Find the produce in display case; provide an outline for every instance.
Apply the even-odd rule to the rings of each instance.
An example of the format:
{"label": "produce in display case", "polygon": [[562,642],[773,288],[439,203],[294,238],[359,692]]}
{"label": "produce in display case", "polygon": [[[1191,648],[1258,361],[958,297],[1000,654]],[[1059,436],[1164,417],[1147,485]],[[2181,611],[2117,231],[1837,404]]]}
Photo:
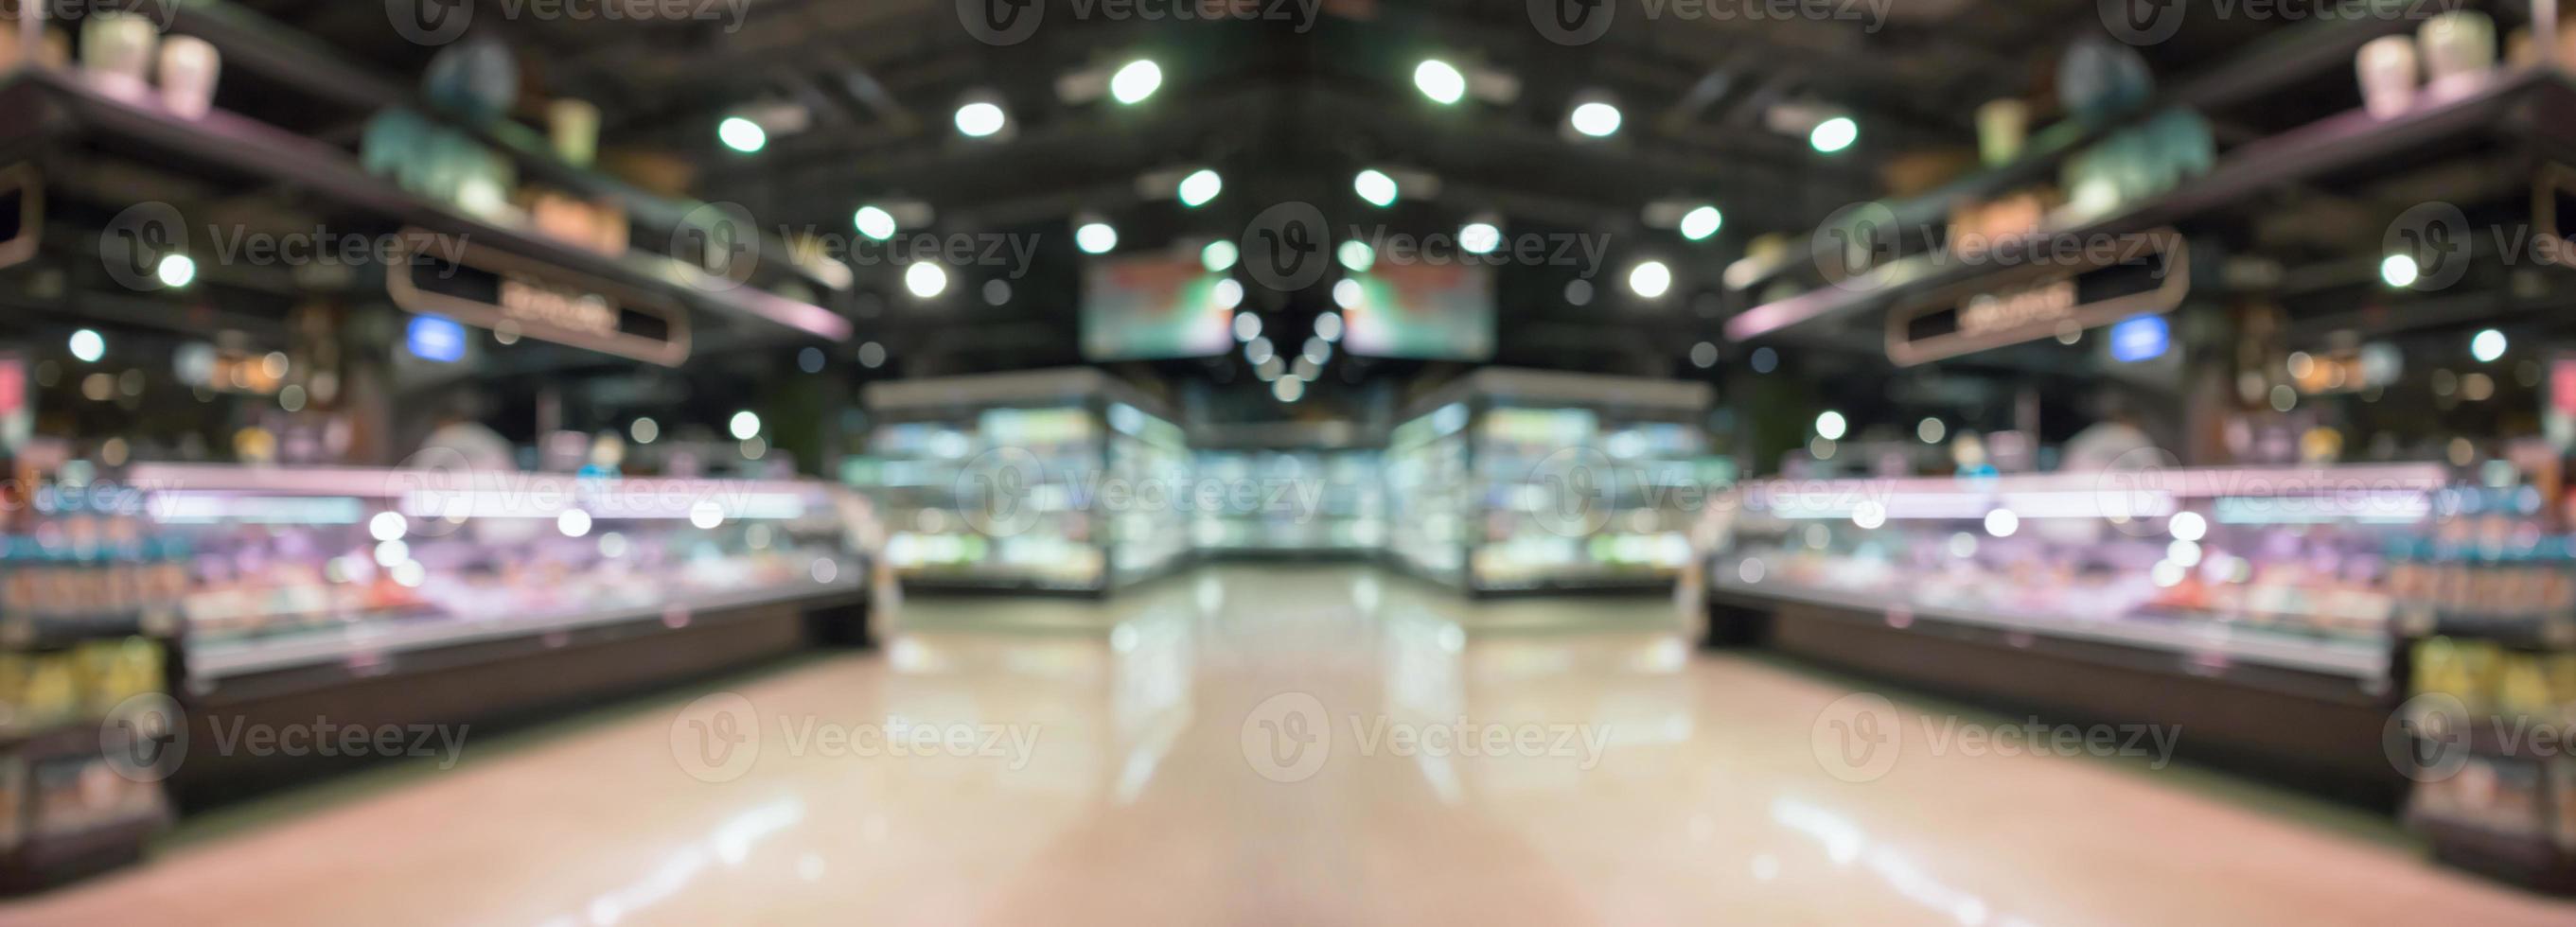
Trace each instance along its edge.
{"label": "produce in display case", "polygon": [[2430,526],[2449,475],[2437,465],[2391,465],[2270,470],[2180,469],[2141,472],[1751,483],[1711,505],[1696,539],[1709,549],[1712,589],[1885,613],[1897,628],[1920,618],[2170,653],[2190,665],[2213,669],[2244,662],[2339,677],[2367,686],[2386,685],[2398,606],[2391,552]]}
{"label": "produce in display case", "polygon": [[1175,566],[1188,551],[1190,525],[1175,492],[1187,488],[1189,457],[1180,431],[1164,416],[1145,410],[1157,405],[1088,368],[874,384],[865,397],[877,424],[870,434],[868,453],[845,462],[844,480],[877,500],[889,528],[886,557],[906,580],[920,585],[1102,592]]}
{"label": "produce in display case", "polygon": [[1385,501],[1379,452],[1363,450],[1242,450],[1206,450],[1195,454],[1195,480],[1212,492],[1222,491],[1214,506],[1202,506],[1195,512],[1194,533],[1197,548],[1207,552],[1318,554],[1371,552],[1382,546],[1386,534]]}
{"label": "produce in display case", "polygon": [[1725,465],[1710,458],[1703,420],[1711,396],[1703,384],[1488,368],[1422,404],[1423,412],[1395,428],[1389,447],[1390,546],[1403,565],[1476,591],[1652,585],[1669,582],[1691,558],[1686,531],[1706,488],[1723,475]]}
{"label": "produce in display case", "polygon": [[696,611],[802,598],[864,587],[868,573],[863,550],[872,529],[865,502],[821,482],[586,477],[572,474],[147,465],[126,474],[156,532],[190,551],[186,590],[177,607],[188,643],[186,669],[193,686],[218,691],[232,677],[311,665],[381,663],[406,652],[648,619],[679,628]]}

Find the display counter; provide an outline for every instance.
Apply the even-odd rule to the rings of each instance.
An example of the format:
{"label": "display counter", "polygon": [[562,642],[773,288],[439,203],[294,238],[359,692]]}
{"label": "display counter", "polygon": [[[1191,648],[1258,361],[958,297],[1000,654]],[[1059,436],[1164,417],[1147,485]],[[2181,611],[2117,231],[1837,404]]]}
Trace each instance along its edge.
{"label": "display counter", "polygon": [[[820,482],[590,477],[553,473],[143,465],[116,478],[162,543],[186,551],[184,587],[171,606],[181,644],[173,675],[192,724],[333,720],[353,724],[471,723],[640,688],[792,651],[817,638],[862,639],[876,526],[864,500]],[[244,759],[207,752],[191,757],[173,787],[221,794],[234,778],[282,781],[288,777],[243,775]]]}
{"label": "display counter", "polygon": [[1165,572],[1183,563],[1190,552],[1191,526],[1182,494],[1190,488],[1190,455],[1181,432],[1158,402],[1091,368],[873,383],[864,396],[874,422],[866,455],[845,462],[844,480],[875,499],[889,526],[886,555],[909,586],[928,588],[1012,589],[1100,594]]}
{"label": "display counter", "polygon": [[1965,478],[1779,481],[1744,484],[1713,498],[1693,538],[1705,559],[1714,638],[1751,641],[1918,684],[2081,717],[2181,725],[2203,751],[2246,757],[2299,775],[2327,777],[2328,788],[2390,801],[2401,781],[2379,744],[2398,676],[2404,568],[2397,554],[2457,505],[2448,470],[2432,464],[2272,469],[2173,469]]}
{"label": "display counter", "polygon": [[1695,502],[1726,464],[1710,457],[1704,421],[1711,396],[1705,384],[1494,368],[1487,368],[1425,398],[1392,430],[1385,458],[1390,559],[1400,567],[1474,593],[1659,587],[1670,583],[1690,557],[1686,536]]}

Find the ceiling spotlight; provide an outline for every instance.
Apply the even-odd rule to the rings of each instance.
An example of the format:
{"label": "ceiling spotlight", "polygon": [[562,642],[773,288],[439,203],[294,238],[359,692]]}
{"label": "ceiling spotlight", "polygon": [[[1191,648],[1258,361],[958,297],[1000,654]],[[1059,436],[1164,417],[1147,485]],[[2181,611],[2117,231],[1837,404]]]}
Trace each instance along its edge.
{"label": "ceiling spotlight", "polygon": [[1305,391],[1305,379],[1283,376],[1272,381],[1272,388],[1275,398],[1282,402],[1293,403],[1299,400]]}
{"label": "ceiling spotlight", "polygon": [[960,133],[970,137],[981,138],[991,136],[1001,131],[1007,125],[1007,115],[997,103],[979,100],[962,105],[955,112],[954,123]]}
{"label": "ceiling spotlight", "polygon": [[1617,107],[1609,103],[1596,101],[1579,104],[1570,112],[1569,124],[1576,132],[1589,137],[1600,138],[1612,135],[1621,127],[1622,113]]}
{"label": "ceiling spotlight", "polygon": [[1178,185],[1178,198],[1184,207],[1195,207],[1205,204],[1218,196],[1223,186],[1221,176],[1213,169],[1200,169],[1186,176]]}
{"label": "ceiling spotlight", "polygon": [[1815,421],[1814,429],[1817,435],[1828,440],[1841,440],[1847,432],[1847,422],[1844,416],[1837,411],[1827,410],[1819,415]]}
{"label": "ceiling spotlight", "polygon": [[869,238],[881,241],[891,238],[898,230],[896,219],[885,209],[875,205],[861,206],[854,214],[853,221],[855,229]]}
{"label": "ceiling spotlight", "polygon": [[2502,357],[2506,352],[2508,345],[2508,339],[2500,330],[2489,328],[2478,332],[2472,337],[2471,350],[2474,358],[2483,363],[2492,362]]}
{"label": "ceiling spotlight", "polygon": [[728,425],[729,433],[738,440],[747,440],[759,434],[762,424],[760,416],[750,410],[743,410],[735,413],[730,419]]}
{"label": "ceiling spotlight", "polygon": [[1282,377],[1285,371],[1285,364],[1273,355],[1254,365],[1256,378],[1266,382],[1274,381]]}
{"label": "ceiling spotlight", "polygon": [[196,265],[189,256],[178,254],[170,254],[164,256],[156,265],[156,277],[163,285],[173,288],[180,288],[188,286],[196,276],[197,270]]}
{"label": "ceiling spotlight", "polygon": [[105,337],[95,330],[86,328],[75,331],[69,338],[68,347],[75,358],[85,363],[95,363],[103,357],[106,348]]}
{"label": "ceiling spotlight", "polygon": [[1374,249],[1366,242],[1354,239],[1343,242],[1337,249],[1337,259],[1345,267],[1356,274],[1368,271],[1374,264]]}
{"label": "ceiling spotlight", "polygon": [[1220,239],[1203,247],[1200,255],[1203,267],[1210,273],[1221,273],[1231,268],[1237,261],[1239,254],[1238,248],[1232,241]]}
{"label": "ceiling spotlight", "polygon": [[1357,173],[1354,182],[1354,190],[1364,201],[1379,207],[1391,206],[1397,199],[1399,194],[1397,182],[1385,172],[1372,168]]}
{"label": "ceiling spotlight", "polygon": [[1457,68],[1440,59],[1426,59],[1417,66],[1413,75],[1415,85],[1421,92],[1434,101],[1446,105],[1456,103],[1464,97],[1466,90],[1466,78]]}
{"label": "ceiling spotlight", "polygon": [[1365,295],[1363,285],[1357,280],[1345,278],[1334,284],[1332,294],[1335,304],[1344,309],[1356,309],[1361,303]]}
{"label": "ceiling spotlight", "polygon": [[718,138],[725,146],[735,151],[746,154],[759,152],[766,144],[766,132],[760,125],[747,118],[735,116],[723,119],[718,125]]}
{"label": "ceiling spotlight", "polygon": [[1717,232],[1722,227],[1723,215],[1715,206],[1703,205],[1692,209],[1682,217],[1677,229],[1686,239],[1694,241],[1704,240]]}
{"label": "ceiling spotlight", "polygon": [[1458,235],[1458,242],[1461,250],[1474,254],[1490,254],[1500,246],[1501,232],[1494,224],[1479,221],[1470,223],[1462,227]]}
{"label": "ceiling spotlight", "polygon": [[1114,73],[1110,82],[1111,96],[1122,104],[1135,104],[1151,96],[1161,85],[1163,78],[1159,65],[1150,60],[1141,59],[1126,64]]}
{"label": "ceiling spotlight", "polygon": [[1650,299],[1659,298],[1667,292],[1672,282],[1672,276],[1668,267],[1660,261],[1649,260],[1636,265],[1628,275],[1628,283],[1633,293],[1641,297]]}
{"label": "ceiling spotlight", "polygon": [[1313,326],[1315,335],[1327,342],[1337,342],[1342,336],[1344,329],[1343,318],[1337,313],[1327,312],[1318,317]]}
{"label": "ceiling spotlight", "polygon": [[1079,249],[1088,254],[1103,254],[1115,248],[1119,239],[1115,228],[1104,222],[1093,221],[1085,223],[1078,227],[1075,233],[1075,241]]}
{"label": "ceiling spotlight", "polygon": [[1211,299],[1217,308],[1231,310],[1242,302],[1244,291],[1242,286],[1237,280],[1230,278],[1219,279],[1212,288]]}
{"label": "ceiling spotlight", "polygon": [[1265,337],[1256,336],[1245,343],[1244,353],[1248,362],[1259,365],[1275,357],[1275,350],[1270,340]]}
{"label": "ceiling spotlight", "polygon": [[1844,150],[1856,141],[1858,133],[1857,123],[1849,116],[1835,116],[1818,123],[1809,133],[1810,147],[1821,153],[1831,154]]}
{"label": "ceiling spotlight", "polygon": [[2392,254],[2385,257],[2380,266],[2380,271],[2383,281],[2391,287],[2400,288],[2410,287],[2419,279],[2419,266],[2413,257],[2403,254]]}
{"label": "ceiling spotlight", "polygon": [[1240,342],[1248,342],[1261,334],[1262,325],[1258,316],[1249,312],[1235,314],[1232,325],[1235,338]]}
{"label": "ceiling spotlight", "polygon": [[1319,333],[1306,340],[1302,347],[1301,357],[1319,366],[1329,360],[1332,350],[1330,341],[1322,337]]}
{"label": "ceiling spotlight", "polygon": [[926,299],[933,298],[944,292],[948,282],[948,274],[939,264],[923,261],[911,264],[905,272],[904,279],[907,290],[917,298]]}

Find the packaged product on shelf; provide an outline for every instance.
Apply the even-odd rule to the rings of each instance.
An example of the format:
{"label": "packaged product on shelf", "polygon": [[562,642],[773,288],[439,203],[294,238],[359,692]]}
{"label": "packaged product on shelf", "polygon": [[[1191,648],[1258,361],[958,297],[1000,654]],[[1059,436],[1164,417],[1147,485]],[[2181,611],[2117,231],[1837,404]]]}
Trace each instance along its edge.
{"label": "packaged product on shelf", "polygon": [[2529,838],[2554,836],[2555,823],[2544,815],[2549,785],[2542,763],[2535,760],[2474,755],[2450,778],[2418,784],[2414,794],[2414,814],[2437,822],[2474,827],[2505,836]]}
{"label": "packaged product on shelf", "polygon": [[82,717],[103,718],[119,704],[135,696],[161,691],[163,662],[158,644],[143,637],[126,638],[83,642],[75,651],[83,692]]}
{"label": "packaged product on shelf", "polygon": [[96,757],[71,757],[35,761],[29,774],[31,802],[26,833],[31,837],[59,837],[126,822],[160,811],[163,800],[156,782],[137,782],[121,774],[106,760]]}
{"label": "packaged product on shelf", "polygon": [[76,720],[81,708],[78,674],[69,655],[58,652],[19,653],[0,652],[0,736],[24,737]]}

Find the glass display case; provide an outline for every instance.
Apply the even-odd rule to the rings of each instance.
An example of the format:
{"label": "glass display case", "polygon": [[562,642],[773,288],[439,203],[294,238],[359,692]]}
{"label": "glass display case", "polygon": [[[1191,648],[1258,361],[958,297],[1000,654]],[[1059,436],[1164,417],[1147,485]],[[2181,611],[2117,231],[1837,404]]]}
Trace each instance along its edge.
{"label": "glass display case", "polygon": [[874,423],[866,452],[845,462],[844,479],[876,500],[888,526],[886,556],[909,585],[1100,593],[1156,574],[1179,564],[1189,551],[1190,525],[1183,504],[1189,481],[1190,456],[1180,431],[1154,401],[1091,368],[874,383],[865,396]]}
{"label": "glass display case", "polygon": [[1399,564],[1476,592],[1662,585],[1691,560],[1686,533],[1697,502],[1729,469],[1710,455],[1704,422],[1711,396],[1705,384],[1488,368],[1428,398],[1391,435],[1387,457],[1391,549]]}
{"label": "glass display case", "polygon": [[1357,556],[1378,552],[1386,543],[1385,476],[1377,444],[1346,423],[1331,422],[1209,428],[1193,434],[1194,474],[1198,490],[1193,518],[1194,545],[1212,555],[1267,556]]}
{"label": "glass display case", "polygon": [[588,477],[565,473],[358,469],[271,469],[192,465],[143,465],[123,475],[158,537],[190,553],[176,611],[186,642],[185,672],[194,689],[219,691],[230,678],[319,665],[384,670],[408,654],[504,640],[551,637],[604,626],[655,622],[675,630],[710,612],[855,592],[868,583],[867,551],[876,532],[866,501],[824,482]]}
{"label": "glass display case", "polygon": [[1958,479],[1817,480],[1749,483],[1711,503],[1697,540],[1711,550],[1709,584],[1717,592],[1798,601],[1882,615],[1892,628],[1922,622],[2003,630],[2017,641],[2037,636],[2169,653],[2178,668],[2212,674],[2246,663],[2385,685],[2398,626],[2392,553],[2430,526],[2449,475],[2437,465],[2396,465],[2286,469],[2179,469],[2103,474],[2037,474]]}

